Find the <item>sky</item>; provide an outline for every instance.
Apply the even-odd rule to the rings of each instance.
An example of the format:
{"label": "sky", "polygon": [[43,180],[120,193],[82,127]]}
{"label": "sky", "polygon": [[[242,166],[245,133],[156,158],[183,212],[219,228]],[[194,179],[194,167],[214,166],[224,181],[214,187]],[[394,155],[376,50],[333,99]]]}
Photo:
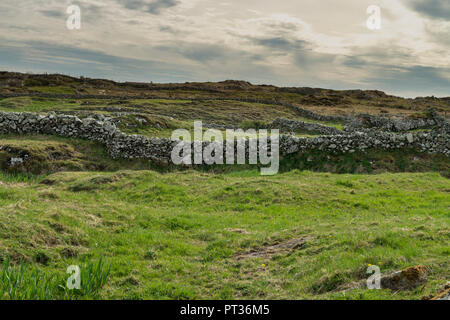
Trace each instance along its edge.
{"label": "sky", "polygon": [[[337,89],[378,89],[388,93],[407,97],[426,96],[450,96],[450,0],[182,0],[0,0],[0,70],[39,73],[43,72],[112,79],[117,81],[170,82],[244,80],[257,84],[271,84],[279,86],[314,87]],[[78,5],[81,10],[81,29],[69,30],[65,24],[69,16],[66,9],[71,5]],[[366,23],[372,13],[367,14],[367,8],[373,4],[380,8],[381,29],[371,30]]]}

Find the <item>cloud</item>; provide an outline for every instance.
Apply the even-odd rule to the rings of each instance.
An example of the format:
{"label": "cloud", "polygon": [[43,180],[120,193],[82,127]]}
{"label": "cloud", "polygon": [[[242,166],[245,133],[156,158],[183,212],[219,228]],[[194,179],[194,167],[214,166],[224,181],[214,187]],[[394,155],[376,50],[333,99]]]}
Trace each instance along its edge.
{"label": "cloud", "polygon": [[40,13],[47,17],[60,18],[65,16],[65,13],[59,10],[41,10]]}
{"label": "cloud", "polygon": [[365,80],[376,88],[378,88],[396,93],[409,93],[415,95],[430,95],[430,94],[438,96],[449,96],[450,80],[450,68],[445,69],[421,66],[402,67],[391,65],[379,65],[372,69],[372,74]]}
{"label": "cloud", "polygon": [[222,44],[194,43],[181,41],[169,42],[156,48],[162,52],[169,53],[173,53],[190,60],[204,64],[211,63],[220,63],[225,64],[231,61],[247,61],[257,62],[263,58],[261,55],[241,50],[234,49]]}
{"label": "cloud", "polygon": [[439,19],[450,20],[450,0],[407,0],[407,4],[411,7],[416,11],[425,15],[431,18],[435,18]]}
{"label": "cloud", "polygon": [[[379,89],[402,95],[450,95],[448,83],[450,65],[447,57],[450,44],[448,36],[450,22],[441,18],[447,14],[432,11],[425,1],[409,0],[378,0],[383,11],[383,29],[374,33],[365,27],[367,0],[348,0],[336,7],[335,0],[322,0],[319,5],[316,0],[302,0],[302,5],[293,0],[266,1],[250,0],[246,1],[228,0],[225,7],[220,1],[200,0],[77,0],[82,10],[82,29],[70,32],[65,26],[67,0],[17,0],[22,5],[0,1],[0,69],[23,71],[53,72],[109,78],[121,81],[153,81],[157,82],[216,81],[227,79],[239,79],[282,86],[314,86],[341,89]],[[445,2],[439,2],[439,11],[444,12]],[[334,8],[324,12],[323,7]]]}
{"label": "cloud", "polygon": [[172,65],[150,59],[144,60],[125,58],[104,53],[100,51],[92,50],[36,41],[28,41],[24,43],[6,43],[2,41],[3,44],[0,48],[0,70],[6,70],[28,72],[48,72],[63,73],[78,76],[82,75],[95,78],[101,77],[121,81],[151,81],[153,80],[165,82],[174,81],[187,81],[191,75],[191,71],[186,71],[180,66],[174,64]]}
{"label": "cloud", "polygon": [[280,37],[275,37],[273,38],[267,38],[253,39],[254,43],[267,49],[266,56],[281,54],[290,57],[291,63],[299,68],[299,70],[303,72],[309,70],[316,69],[316,73],[319,73],[319,69],[324,65],[328,66],[333,63],[337,55],[317,52],[314,49],[314,44],[305,40],[291,39]]}
{"label": "cloud", "polygon": [[118,2],[128,9],[133,10],[137,10],[147,12],[153,14],[160,14],[162,10],[176,6],[179,2],[176,0],[118,0]]}
{"label": "cloud", "polygon": [[273,37],[269,38],[255,38],[251,39],[255,44],[261,46],[269,48],[273,50],[281,50],[287,52],[294,50],[303,49],[309,45],[307,41],[301,40],[290,40],[284,37]]}

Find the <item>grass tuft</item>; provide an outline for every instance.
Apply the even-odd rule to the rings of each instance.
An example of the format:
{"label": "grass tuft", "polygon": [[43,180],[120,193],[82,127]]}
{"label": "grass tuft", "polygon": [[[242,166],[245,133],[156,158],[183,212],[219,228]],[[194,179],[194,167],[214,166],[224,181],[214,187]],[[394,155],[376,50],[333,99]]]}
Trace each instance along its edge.
{"label": "grass tuft", "polygon": [[51,275],[27,263],[21,261],[17,264],[12,264],[8,257],[0,268],[0,300],[64,300],[87,299],[98,298],[99,292],[107,282],[111,269],[111,265],[107,259],[101,258],[96,262],[90,262],[83,265],[80,269],[81,285],[80,289],[75,289],[71,290],[65,285],[67,280],[62,273],[55,273]]}

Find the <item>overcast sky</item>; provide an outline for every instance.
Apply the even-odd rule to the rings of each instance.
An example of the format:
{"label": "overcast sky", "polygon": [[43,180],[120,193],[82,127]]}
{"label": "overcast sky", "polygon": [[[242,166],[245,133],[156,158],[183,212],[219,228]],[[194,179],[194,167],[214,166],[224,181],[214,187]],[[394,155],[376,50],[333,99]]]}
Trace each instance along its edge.
{"label": "overcast sky", "polygon": [[[44,72],[112,79],[122,81],[182,82],[189,81],[219,81],[229,79],[245,80],[258,84],[271,84],[283,86],[304,86],[341,89],[378,89],[394,94],[411,97],[427,95],[450,96],[450,0],[207,0],[0,0],[0,70],[27,72]],[[67,30],[67,8],[71,3],[81,7],[81,30]],[[366,25],[367,15],[366,10],[369,5],[378,5],[381,9],[381,30],[369,30]]]}

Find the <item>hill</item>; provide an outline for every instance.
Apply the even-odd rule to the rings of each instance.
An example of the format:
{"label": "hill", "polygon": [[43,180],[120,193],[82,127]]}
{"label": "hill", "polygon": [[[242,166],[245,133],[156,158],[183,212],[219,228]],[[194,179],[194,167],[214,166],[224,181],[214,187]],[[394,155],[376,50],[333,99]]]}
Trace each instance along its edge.
{"label": "hill", "polygon": [[[420,299],[434,296],[442,291],[450,277],[448,260],[450,168],[448,143],[450,99],[429,97],[408,99],[388,95],[380,91],[347,90],[343,91],[313,88],[283,88],[231,80],[215,83],[156,84],[152,83],[118,83],[110,80],[77,78],[61,75],[40,75],[0,72],[0,263],[0,299],[405,299]],[[154,158],[145,147],[159,145],[164,152],[173,130],[182,128],[192,131],[194,120],[203,120],[205,129],[214,128],[223,133],[227,128],[280,128],[283,151],[280,161],[280,174],[262,177],[256,165],[203,165],[178,167]],[[413,266],[428,273],[427,280],[408,288],[368,290],[355,284],[365,282],[369,265],[379,266],[383,276]],[[68,290],[66,269],[72,265],[80,266],[83,280],[81,290]]]}
{"label": "hill", "polygon": [[286,102],[301,105],[306,109],[326,114],[341,114],[366,112],[373,114],[393,113],[410,114],[431,107],[444,114],[448,113],[450,109],[450,98],[420,97],[413,99],[407,99],[386,94],[377,90],[334,90],[315,88],[286,88],[269,85],[253,85],[249,82],[229,80],[215,83],[170,83],[166,84],[148,83],[136,83],[128,82],[122,83],[101,79],[77,78],[64,75],[28,74],[8,72],[0,72],[0,95],[22,95],[57,94],[75,97],[89,96],[133,98],[147,98],[151,97],[189,99],[201,98],[232,99],[245,99],[276,102]]}

